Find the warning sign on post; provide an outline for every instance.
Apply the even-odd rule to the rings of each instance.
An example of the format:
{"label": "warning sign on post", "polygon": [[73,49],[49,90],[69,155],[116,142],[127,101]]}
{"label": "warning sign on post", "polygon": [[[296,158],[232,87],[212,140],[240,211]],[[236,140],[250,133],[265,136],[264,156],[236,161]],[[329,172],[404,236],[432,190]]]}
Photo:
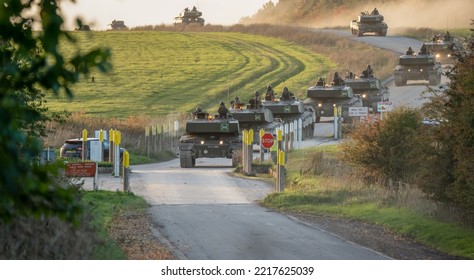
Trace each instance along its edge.
{"label": "warning sign on post", "polygon": [[274,138],[272,134],[266,133],[267,134],[263,134],[263,136],[261,138],[261,144],[264,148],[269,149],[273,146],[274,140]]}
{"label": "warning sign on post", "polygon": [[352,117],[367,117],[368,115],[368,107],[349,107],[349,116]]}
{"label": "warning sign on post", "polygon": [[67,163],[65,172],[66,176],[71,177],[95,177],[96,173],[97,164],[94,162],[75,162],[73,163]]}
{"label": "warning sign on post", "polygon": [[377,105],[377,111],[380,112],[385,112],[392,111],[393,109],[393,105],[391,101],[386,101],[382,102],[378,102]]}

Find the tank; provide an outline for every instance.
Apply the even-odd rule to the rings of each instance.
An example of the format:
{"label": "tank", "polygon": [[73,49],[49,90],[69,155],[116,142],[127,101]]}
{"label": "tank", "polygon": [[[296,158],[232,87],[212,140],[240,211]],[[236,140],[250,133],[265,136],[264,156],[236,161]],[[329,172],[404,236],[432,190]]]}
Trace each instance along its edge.
{"label": "tank", "polygon": [[443,64],[453,64],[453,54],[456,48],[460,46],[459,42],[448,33],[450,32],[446,32],[446,33],[443,37],[441,34],[435,35],[432,37],[431,41],[425,43],[428,52],[435,56],[437,61]]}
{"label": "tank", "polygon": [[349,119],[349,107],[362,107],[363,105],[361,97],[353,92],[352,88],[344,84],[337,84],[325,85],[325,80],[320,79],[317,85],[307,88],[307,99],[303,102],[307,106],[311,106],[315,108],[316,116],[316,122],[320,122],[321,117],[334,117],[334,107],[338,107],[341,106],[342,110],[342,115],[345,121]]}
{"label": "tank", "polygon": [[313,137],[314,132],[314,128],[316,120],[316,114],[313,107],[305,106],[303,102],[293,97],[289,100],[277,99],[273,101],[262,101],[262,106],[270,110],[275,118],[280,119],[284,123],[290,123],[301,119],[303,129],[302,134],[303,139],[308,139]]}
{"label": "tank", "polygon": [[189,8],[185,8],[179,15],[175,17],[175,25],[182,25],[197,24],[202,26],[205,24],[205,20],[200,16],[202,16],[202,12],[198,11],[196,7],[194,7],[190,10]]}
{"label": "tank", "polygon": [[384,21],[384,17],[375,9],[371,13],[365,12],[361,12],[361,13],[356,20],[352,20],[350,24],[350,30],[352,35],[362,36],[366,33],[370,33],[375,34],[381,36],[386,36],[388,28],[387,24]]}
{"label": "tank", "polygon": [[111,30],[128,30],[128,28],[124,23],[124,21],[118,20],[113,20],[111,24],[108,25],[111,26]]}
{"label": "tank", "polygon": [[244,105],[237,108],[230,108],[229,112],[234,119],[238,120],[239,124],[241,130],[247,130],[254,129],[254,138],[253,143],[257,145],[260,141],[258,132],[262,129],[267,133],[275,134],[277,129],[282,126],[282,120],[274,118],[272,111],[267,108],[265,108],[260,105],[256,106],[252,106],[250,105]]}
{"label": "tank", "polygon": [[374,113],[377,112],[377,103],[380,102],[389,101],[390,94],[388,88],[382,85],[379,79],[373,75],[365,73],[365,69],[362,74],[358,77],[352,76],[347,77],[344,83],[351,88],[354,93],[359,95],[362,99],[362,103],[364,107],[368,107],[369,111]]}
{"label": "tank", "polygon": [[180,166],[183,168],[191,168],[195,166],[197,158],[225,158],[232,159],[232,166],[236,167],[239,161],[240,152],[242,148],[242,138],[240,134],[239,122],[229,115],[221,118],[217,116],[211,117],[205,112],[195,112],[192,119],[186,121],[186,128],[185,133],[179,138],[179,148]]}
{"label": "tank", "polygon": [[89,25],[82,25],[74,30],[78,31],[91,31],[91,29]]}
{"label": "tank", "polygon": [[394,70],[395,86],[402,86],[406,85],[408,80],[424,80],[429,81],[429,85],[439,85],[441,81],[442,67],[440,63],[436,61],[435,57],[431,54],[420,54],[420,53],[416,55],[406,54],[399,57],[399,63]]}

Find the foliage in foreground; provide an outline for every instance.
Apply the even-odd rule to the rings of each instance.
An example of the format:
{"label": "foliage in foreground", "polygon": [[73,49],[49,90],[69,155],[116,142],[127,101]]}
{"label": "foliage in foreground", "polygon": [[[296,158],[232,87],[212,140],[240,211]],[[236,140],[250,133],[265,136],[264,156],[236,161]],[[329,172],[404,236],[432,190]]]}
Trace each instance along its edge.
{"label": "foliage in foreground", "polygon": [[[63,21],[59,12],[58,1],[26,1],[2,1],[0,8],[0,159],[2,166],[0,173],[0,221],[11,221],[18,217],[29,216],[38,218],[44,215],[54,215],[73,222],[81,208],[75,203],[74,190],[57,185],[51,178],[57,174],[57,166],[41,166],[34,163],[42,150],[38,137],[42,133],[33,133],[36,129],[41,132],[45,118],[42,104],[43,98],[40,90],[48,90],[57,94],[64,91],[68,97],[73,97],[69,86],[77,81],[81,76],[89,73],[90,69],[96,67],[103,71],[107,71],[109,54],[106,50],[94,49],[84,54],[78,49],[75,55],[67,59],[58,51],[60,37],[70,41],[75,41],[72,37],[61,31],[60,27]],[[33,32],[33,26],[43,28],[40,32]],[[36,14],[29,12],[35,10]]]}

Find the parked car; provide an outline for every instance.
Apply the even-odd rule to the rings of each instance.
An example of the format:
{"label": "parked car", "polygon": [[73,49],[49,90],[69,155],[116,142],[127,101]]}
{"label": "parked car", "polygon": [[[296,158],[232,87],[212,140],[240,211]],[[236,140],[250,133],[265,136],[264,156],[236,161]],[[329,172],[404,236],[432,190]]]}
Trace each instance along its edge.
{"label": "parked car", "polygon": [[[74,139],[69,139],[65,141],[64,145],[60,149],[60,157],[75,158],[82,158],[82,146],[83,142],[82,138],[72,138]],[[109,141],[104,139],[102,144],[103,150],[103,160],[108,162],[109,158],[109,151],[110,145]],[[87,154],[86,159],[90,159],[90,143],[93,141],[99,141],[99,138],[87,138]],[[120,157],[122,160],[123,153],[125,150],[124,148],[120,148]]]}

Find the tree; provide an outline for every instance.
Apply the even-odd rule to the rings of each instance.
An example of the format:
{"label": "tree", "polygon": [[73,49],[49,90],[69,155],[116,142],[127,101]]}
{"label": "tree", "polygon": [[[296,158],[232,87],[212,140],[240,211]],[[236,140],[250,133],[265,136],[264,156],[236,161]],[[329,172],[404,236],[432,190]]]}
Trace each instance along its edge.
{"label": "tree", "polygon": [[348,140],[342,144],[343,156],[343,160],[350,163],[360,170],[369,177],[382,177],[397,180],[411,181],[419,167],[419,153],[421,142],[420,132],[422,124],[419,112],[415,109],[404,107],[400,107],[393,111],[388,113],[384,119],[374,122],[361,123],[350,135]]}
{"label": "tree", "polygon": [[441,97],[443,101],[442,106],[438,106],[438,111],[442,119],[446,120],[441,127],[445,135],[439,141],[448,149],[445,154],[450,162],[452,167],[446,171],[448,173],[447,177],[451,179],[445,190],[445,195],[451,199],[458,205],[474,213],[474,29],[471,29],[471,36],[465,40],[466,49],[456,49],[455,56],[457,61],[452,69],[448,74],[450,81],[446,90]]}
{"label": "tree", "polygon": [[[32,215],[36,216],[53,214],[65,219],[74,220],[76,215],[80,210],[74,199],[74,190],[54,184],[51,178],[58,171],[56,166],[41,166],[34,163],[42,148],[38,136],[43,133],[41,123],[46,120],[43,89],[57,95],[64,93],[69,97],[73,96],[70,86],[96,67],[105,73],[110,67],[109,61],[110,53],[107,49],[96,49],[83,54],[79,49],[71,59],[66,59],[59,51],[60,40],[68,40],[74,42],[74,37],[59,28],[63,22],[57,0],[42,1],[26,0],[3,0],[0,6],[0,161],[2,165],[0,172],[0,220],[7,221],[22,216]],[[78,26],[83,24],[78,20]],[[39,27],[38,31],[32,29]]]}

